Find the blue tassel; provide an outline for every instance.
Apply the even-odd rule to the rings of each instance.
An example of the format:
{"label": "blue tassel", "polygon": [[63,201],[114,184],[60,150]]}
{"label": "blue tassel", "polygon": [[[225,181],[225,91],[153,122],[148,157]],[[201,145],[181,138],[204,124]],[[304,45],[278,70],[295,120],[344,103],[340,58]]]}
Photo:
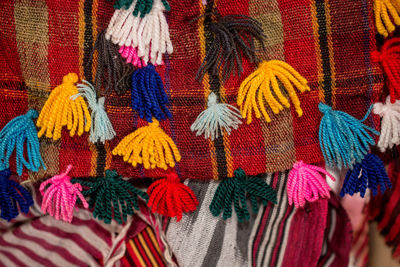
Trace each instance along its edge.
{"label": "blue tassel", "polygon": [[[40,153],[40,148],[37,130],[35,125],[32,119],[38,118],[38,111],[31,109],[24,115],[19,116],[10,121],[0,132],[0,171],[9,168],[9,160],[15,148],[16,152],[16,163],[18,175],[21,175],[23,170],[23,166],[32,171],[38,171],[41,165],[45,170],[46,168]],[[24,147],[26,146],[28,161],[24,157]]]}
{"label": "blue tassel", "polygon": [[368,132],[368,131],[376,135],[380,134],[374,129],[363,124],[363,123],[369,115],[372,109],[372,105],[364,117],[361,121],[346,113],[345,112],[332,110],[330,106],[320,103],[319,106],[319,110],[324,114],[321,120],[319,131],[319,140],[321,149],[326,162],[328,165],[333,167],[335,164],[340,169],[344,167],[352,167],[353,164],[361,162],[364,157],[369,151],[369,145],[375,145],[375,140]]}
{"label": "blue tassel", "polygon": [[22,213],[29,213],[29,207],[33,204],[33,200],[31,195],[25,188],[14,181],[9,179],[11,172],[8,168],[7,170],[0,171],[0,207],[1,213],[0,217],[8,221],[13,219],[19,215],[18,204]]}
{"label": "blue tassel", "polygon": [[361,163],[356,164],[353,169],[348,171],[345,178],[340,195],[342,197],[346,194],[352,195],[356,193],[360,192],[361,197],[364,197],[366,189],[369,188],[372,192],[373,196],[378,195],[378,185],[380,185],[380,190],[382,193],[387,189],[392,187],[390,180],[387,174],[383,162],[379,158],[379,157],[373,154],[367,154]]}
{"label": "blue tassel", "polygon": [[139,69],[134,72],[132,76],[132,89],[131,93],[132,105],[133,110],[137,111],[142,119],[146,119],[148,122],[152,122],[152,117],[155,117],[158,121],[163,120],[171,117],[171,114],[166,106],[168,102],[168,98],[164,90],[164,87],[161,78],[155,69],[153,65],[150,64],[147,66]]}

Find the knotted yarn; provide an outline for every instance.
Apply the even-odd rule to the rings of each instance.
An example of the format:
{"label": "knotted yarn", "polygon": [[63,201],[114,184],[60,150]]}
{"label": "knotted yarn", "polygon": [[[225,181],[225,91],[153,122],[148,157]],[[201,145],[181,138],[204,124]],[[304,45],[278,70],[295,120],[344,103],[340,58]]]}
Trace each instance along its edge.
{"label": "knotted yarn", "polygon": [[400,9],[400,4],[398,0],[374,0],[374,6],[375,22],[378,33],[386,37],[395,30],[396,26],[400,25],[400,15],[399,17]]}
{"label": "knotted yarn", "polygon": [[290,104],[288,99],[282,92],[278,82],[279,80],[291,100],[299,117],[303,115],[299,99],[296,94],[294,87],[295,87],[301,92],[310,91],[307,80],[298,73],[295,69],[285,62],[277,60],[272,60],[270,61],[264,61],[259,64],[258,68],[241,83],[238,94],[237,103],[240,109],[243,118],[247,118],[247,124],[252,123],[252,114],[254,110],[256,118],[260,118],[262,114],[267,122],[271,122],[271,119],[265,107],[267,105],[269,106],[274,114],[277,114],[285,108],[289,108]]}
{"label": "knotted yarn", "polygon": [[332,167],[336,165],[340,169],[344,167],[349,168],[356,163],[360,163],[369,150],[369,146],[375,144],[375,140],[368,132],[379,136],[379,132],[374,129],[363,124],[371,112],[373,106],[370,107],[365,116],[361,121],[342,111],[334,110],[329,106],[321,102],[318,107],[323,114],[319,129],[319,140],[321,149],[327,165]]}
{"label": "knotted yarn", "polygon": [[234,177],[223,179],[218,186],[210,205],[210,210],[213,216],[218,216],[222,213],[222,218],[225,220],[232,216],[232,203],[233,205],[239,221],[249,220],[250,216],[247,206],[247,201],[246,197],[249,197],[253,212],[257,213],[259,208],[257,198],[261,199],[263,205],[267,205],[268,201],[277,204],[277,195],[273,188],[264,181],[261,177],[255,176],[248,177],[243,170],[240,168],[234,171]]}
{"label": "knotted yarn", "polygon": [[158,120],[163,120],[172,116],[167,107],[168,102],[168,98],[164,90],[163,83],[160,76],[156,71],[154,66],[150,64],[145,67],[138,69],[133,73],[132,78],[132,86],[131,95],[132,109],[138,112],[140,117],[147,120],[148,122],[152,122],[152,117],[154,117]]}
{"label": "knotted yarn", "polygon": [[[31,109],[26,113],[27,114],[16,117],[9,122],[7,124],[0,132],[0,170],[9,169],[9,161],[15,149],[16,161],[17,174],[21,176],[24,166],[29,170],[37,172],[41,166],[46,169],[44,162],[40,153],[40,147],[37,130],[33,120],[38,117],[38,111]],[[24,154],[29,158],[25,159]],[[26,154],[25,151],[25,146],[26,148]]]}
{"label": "knotted yarn", "polygon": [[113,149],[112,154],[122,156],[124,161],[130,163],[135,167],[139,164],[143,164],[144,168],[147,169],[161,168],[167,170],[168,166],[172,168],[175,166],[175,161],[178,162],[181,160],[181,156],[177,147],[172,139],[160,128],[159,123],[155,118],[148,126],[143,126],[127,136]]}
{"label": "knotted yarn", "polygon": [[387,149],[391,148],[395,145],[400,145],[400,100],[396,100],[396,103],[391,103],[389,95],[386,99],[385,104],[381,103],[375,103],[373,108],[373,112],[378,115],[382,118],[381,123],[381,131],[378,143],[377,145],[382,153]]}
{"label": "knotted yarn", "polygon": [[[136,48],[138,57],[142,59],[146,65],[149,61],[153,64],[162,65],[162,55],[166,53],[172,54],[173,48],[170,38],[169,29],[164,13],[166,9],[164,4],[166,0],[153,0],[151,10],[145,17],[138,17],[132,14],[137,6],[137,5],[133,4],[127,9],[119,9],[115,11],[113,16],[110,21],[105,36],[107,40],[111,40],[114,44]],[[138,0],[138,4],[143,0]]]}
{"label": "knotted yarn", "polygon": [[321,198],[330,198],[330,187],[326,182],[325,178],[321,176],[320,172],[321,173],[329,177],[333,181],[335,181],[335,178],[322,168],[304,163],[303,161],[299,161],[294,164],[292,169],[289,174],[287,184],[287,190],[289,205],[293,205],[294,204],[296,208],[303,207],[306,203],[306,201],[311,202],[316,201]]}
{"label": "knotted yarn", "polygon": [[164,216],[171,217],[176,217],[178,222],[180,221],[183,213],[191,212],[195,211],[199,203],[197,199],[192,190],[181,182],[178,176],[175,172],[170,171],[167,174],[165,179],[160,179],[151,184],[147,191],[149,197],[148,206],[151,208],[152,212],[156,212]]}
{"label": "knotted yarn", "polygon": [[386,83],[389,89],[391,103],[395,103],[395,100],[400,99],[400,38],[395,38],[385,41],[380,51],[374,51],[371,53],[371,57],[375,62],[379,62],[386,76]]}
{"label": "knotted yarn", "polygon": [[[153,6],[154,0],[117,0],[114,5],[115,10],[116,9],[122,9],[120,8],[128,9],[132,4],[132,2],[134,6],[133,15],[136,16],[144,17],[145,16],[152,10]],[[168,1],[166,0],[162,0],[162,2],[166,11],[170,11],[170,7]]]}
{"label": "knotted yarn", "polygon": [[[229,15],[221,16],[217,11],[212,15],[215,19],[205,26],[205,30],[211,34],[211,42],[201,65],[200,66],[195,79],[202,80],[206,73],[217,76],[221,73],[221,77],[223,81],[227,80],[232,74],[240,76],[243,71],[243,57],[245,57],[251,62],[259,62],[256,53],[256,48],[255,41],[259,42],[262,48],[264,48],[264,35],[261,23],[250,17],[243,15]],[[205,17],[203,15],[196,20]]]}
{"label": "knotted yarn", "polygon": [[43,213],[49,213],[49,215],[55,217],[56,220],[62,220],[71,223],[73,218],[73,213],[76,202],[78,197],[82,203],[85,208],[88,208],[88,204],[82,194],[82,187],[79,183],[71,184],[71,178],[68,174],[72,168],[72,165],[68,165],[68,166],[65,172],[59,175],[57,175],[45,181],[41,184],[39,189],[43,197],[42,202],[41,209]]}
{"label": "knotted yarn", "polygon": [[362,198],[365,196],[366,189],[369,188],[372,192],[373,196],[376,196],[378,193],[378,186],[379,184],[381,193],[385,192],[385,190],[393,187],[387,174],[383,163],[377,155],[371,154],[367,154],[361,163],[356,164],[353,169],[348,171],[345,178],[340,195],[342,198],[346,194],[352,195],[359,192]]}
{"label": "knotted yarn", "polygon": [[240,119],[242,118],[239,110],[235,107],[231,105],[223,103],[217,103],[217,97],[215,93],[211,92],[208,97],[208,108],[200,113],[193,124],[191,126],[191,131],[196,133],[197,136],[204,134],[205,139],[211,138],[211,140],[218,138],[220,133],[223,134],[224,131],[229,135],[232,129],[230,128],[237,129],[241,123],[242,123]]}
{"label": "knotted yarn", "polygon": [[117,223],[121,224],[127,220],[127,215],[134,215],[134,209],[139,210],[139,197],[146,201],[148,200],[148,195],[135,187],[125,180],[114,170],[106,170],[105,177],[76,178],[71,181],[74,183],[80,183],[84,189],[82,193],[85,197],[89,197],[89,208],[93,210],[93,217],[104,221],[106,224],[110,224],[113,218]]}
{"label": "knotted yarn", "polygon": [[0,217],[8,221],[10,221],[18,216],[19,212],[19,208],[23,213],[29,213],[29,207],[33,204],[33,200],[31,194],[22,186],[16,182],[10,179],[11,173],[10,169],[6,169],[1,171],[0,172],[0,210],[1,212]]}
{"label": "knotted yarn", "polygon": [[[143,61],[138,55],[137,52],[137,48],[134,48],[130,46],[122,46],[119,48],[119,52],[123,59],[124,58],[125,58],[127,63],[129,63],[138,68],[145,67],[147,66],[147,62]],[[165,63],[162,60],[160,65],[162,65]],[[156,66],[158,66],[157,62],[153,64]]]}
{"label": "knotted yarn", "polygon": [[83,80],[83,83],[77,85],[79,93],[72,98],[83,96],[88,102],[89,107],[92,110],[91,115],[91,124],[89,140],[93,143],[100,142],[104,143],[106,140],[110,140],[114,138],[116,134],[109,118],[105,110],[104,103],[106,98],[101,97],[97,100],[95,88],[87,80]]}
{"label": "knotted yarn", "polygon": [[70,137],[74,136],[76,132],[80,137],[85,131],[88,132],[91,126],[91,118],[86,104],[83,98],[79,96],[73,99],[74,95],[78,94],[78,90],[75,84],[78,82],[78,76],[74,73],[70,73],[63,77],[63,83],[52,90],[48,99],[44,105],[37,121],[37,126],[41,128],[37,136],[40,137],[44,134],[49,138],[53,138],[53,140],[58,140],[61,136],[61,131],[63,126],[67,126],[67,128],[70,132]]}

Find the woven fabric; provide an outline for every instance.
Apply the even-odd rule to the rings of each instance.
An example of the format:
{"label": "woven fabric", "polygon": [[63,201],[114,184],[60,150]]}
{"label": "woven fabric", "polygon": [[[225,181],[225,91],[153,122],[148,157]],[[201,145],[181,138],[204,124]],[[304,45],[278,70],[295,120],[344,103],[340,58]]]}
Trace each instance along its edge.
{"label": "woven fabric", "polygon": [[[169,108],[173,118],[162,122],[161,126],[177,145],[183,159],[175,166],[181,178],[208,179],[231,176],[236,168],[242,167],[248,175],[286,170],[297,160],[314,163],[323,161],[318,141],[318,128],[321,116],[317,108],[318,102],[322,101],[361,119],[369,106],[378,96],[382,88],[383,76],[378,66],[370,61],[370,53],[375,47],[372,6],[372,1],[332,0],[241,0],[207,1],[207,6],[202,5],[202,0],[170,0],[171,10],[167,15],[174,52],[165,58],[165,65],[157,68],[164,82],[166,92],[170,101]],[[95,68],[87,64],[93,44],[98,32],[105,28],[114,10],[111,3],[104,0],[15,0],[5,0],[0,3],[1,16],[0,23],[0,128],[17,115],[24,114],[28,108],[41,109],[51,90],[62,82],[62,77],[70,72],[75,72],[83,79],[92,81]],[[298,118],[293,107],[275,115],[268,109],[273,122],[268,123],[263,119],[256,119],[249,125],[243,124],[229,136],[225,135],[213,141],[198,137],[190,131],[190,126],[206,105],[208,95],[212,90],[226,103],[235,105],[240,82],[257,67],[244,60],[244,72],[240,78],[232,77],[224,83],[217,77],[207,77],[199,82],[194,78],[207,48],[204,20],[191,21],[216,7],[221,15],[234,14],[248,15],[260,21],[267,37],[265,41],[266,51],[258,53],[261,59],[281,59],[292,66],[308,80],[312,91],[299,95],[304,115]],[[74,164],[71,176],[88,176],[101,175],[107,167],[117,169],[122,175],[130,177],[159,176],[158,172],[146,171],[141,167],[134,168],[117,156],[112,157],[111,151],[126,135],[145,124],[130,107],[130,95],[128,91],[124,96],[111,95],[106,97],[106,109],[117,134],[116,138],[104,144],[89,144],[87,135],[71,138],[64,130],[61,140],[56,142],[41,137],[41,149],[48,171],[23,175],[34,179],[57,174],[69,164]]]}

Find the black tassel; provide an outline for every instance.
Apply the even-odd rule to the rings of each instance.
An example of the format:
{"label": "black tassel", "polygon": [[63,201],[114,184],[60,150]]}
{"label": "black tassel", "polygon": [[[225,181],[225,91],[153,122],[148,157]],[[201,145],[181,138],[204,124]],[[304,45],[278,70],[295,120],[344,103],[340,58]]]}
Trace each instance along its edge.
{"label": "black tassel", "polygon": [[[221,68],[222,68],[222,78],[225,82],[233,72],[235,76],[235,72],[239,77],[243,70],[243,57],[247,57],[250,62],[256,63],[259,61],[256,55],[255,39],[259,42],[264,50],[263,41],[265,37],[261,24],[256,20],[250,17],[243,15],[227,15],[223,17],[216,13],[215,14],[216,20],[209,23],[205,23],[206,34],[211,34],[211,40],[204,59],[195,78],[201,80],[207,72],[211,75],[218,75]],[[208,15],[206,14],[206,20]]]}

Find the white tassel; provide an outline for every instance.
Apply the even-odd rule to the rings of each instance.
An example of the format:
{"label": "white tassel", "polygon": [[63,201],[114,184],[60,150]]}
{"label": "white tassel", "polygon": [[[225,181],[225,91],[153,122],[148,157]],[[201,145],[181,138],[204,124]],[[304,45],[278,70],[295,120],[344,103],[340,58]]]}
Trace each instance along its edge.
{"label": "white tassel", "polygon": [[208,108],[199,114],[196,120],[191,127],[191,131],[193,132],[197,131],[196,135],[198,136],[204,133],[206,139],[211,137],[211,141],[219,137],[219,132],[223,132],[224,128],[228,135],[231,133],[231,128],[236,129],[242,123],[240,119],[242,118],[239,110],[235,107],[229,104],[217,103],[217,97],[212,91],[208,97]]}
{"label": "white tassel", "polygon": [[72,97],[82,96],[86,98],[89,106],[92,111],[91,116],[92,121],[89,138],[90,142],[95,143],[99,141],[103,143],[107,140],[110,140],[114,138],[116,134],[105,110],[104,105],[105,99],[106,98],[102,97],[97,100],[96,97],[95,89],[92,84],[84,80],[83,81],[84,84],[78,84],[77,87],[79,92],[80,93]]}
{"label": "white tassel", "polygon": [[382,117],[381,124],[381,132],[379,140],[377,145],[382,153],[387,149],[400,144],[400,101],[396,99],[396,102],[392,104],[390,101],[390,96],[388,96],[386,100],[385,104],[381,103],[375,103],[373,108],[373,112],[381,117]]}
{"label": "white tassel", "polygon": [[116,44],[123,46],[130,46],[138,49],[138,56],[147,64],[149,61],[154,64],[161,65],[162,63],[162,55],[166,53],[171,54],[173,51],[173,47],[170,38],[168,24],[164,14],[165,8],[161,0],[155,0],[151,11],[144,18],[134,16],[132,13],[136,4],[135,0],[127,10],[121,9],[115,11],[106,32],[106,38]]}

